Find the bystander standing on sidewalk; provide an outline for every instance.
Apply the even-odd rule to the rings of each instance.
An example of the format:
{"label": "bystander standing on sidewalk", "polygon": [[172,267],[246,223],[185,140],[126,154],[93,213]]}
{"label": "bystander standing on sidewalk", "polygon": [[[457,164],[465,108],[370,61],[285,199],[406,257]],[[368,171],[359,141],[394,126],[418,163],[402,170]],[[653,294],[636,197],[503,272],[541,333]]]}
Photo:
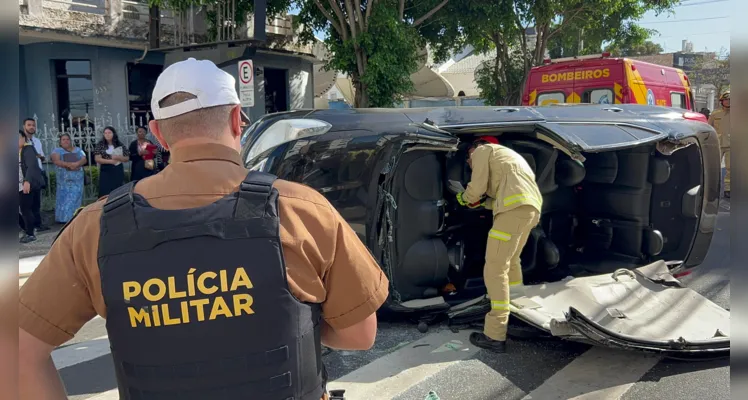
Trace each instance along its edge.
{"label": "bystander standing on sidewalk", "polygon": [[48,186],[47,176],[44,170],[43,162],[46,160],[42,144],[40,140],[35,136],[36,132],[36,121],[31,118],[26,118],[24,121],[23,130],[27,141],[33,145],[36,153],[37,163],[43,180],[41,186],[37,189],[39,193],[34,195],[32,208],[34,217],[34,224],[37,231],[45,231],[50,229],[43,223],[43,219],[41,213],[41,191]]}
{"label": "bystander standing on sidewalk", "polygon": [[28,139],[23,131],[19,131],[19,206],[21,214],[23,218],[23,226],[25,234],[20,240],[21,243],[29,243],[36,240],[35,231],[35,217],[33,208],[40,194],[43,181],[41,170],[38,166],[37,159],[37,154],[32,143]]}

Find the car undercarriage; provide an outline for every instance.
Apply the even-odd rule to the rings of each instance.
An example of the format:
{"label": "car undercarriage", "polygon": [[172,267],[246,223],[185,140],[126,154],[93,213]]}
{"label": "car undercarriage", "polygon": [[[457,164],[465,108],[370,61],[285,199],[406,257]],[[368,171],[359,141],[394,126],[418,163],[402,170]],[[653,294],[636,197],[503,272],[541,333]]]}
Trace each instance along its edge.
{"label": "car undercarriage", "polygon": [[[632,269],[660,259],[671,261],[685,260],[696,232],[701,211],[700,177],[701,161],[698,146],[689,146],[670,155],[661,154],[653,144],[612,151],[584,154],[584,163],[577,161],[545,142],[510,133],[501,134],[501,143],[522,155],[534,170],[544,201],[540,224],[533,229],[521,256],[525,284],[556,281],[569,276],[609,273],[622,268]],[[449,189],[449,180],[467,186],[471,173],[465,161],[465,143],[454,151],[433,151],[425,149],[403,153],[396,162],[389,192],[396,207],[386,202],[393,229],[389,258],[392,265],[391,278],[400,302],[428,298],[444,294],[453,299],[471,298],[484,291],[483,268],[487,234],[492,224],[492,210],[470,209],[457,205],[454,191]]]}

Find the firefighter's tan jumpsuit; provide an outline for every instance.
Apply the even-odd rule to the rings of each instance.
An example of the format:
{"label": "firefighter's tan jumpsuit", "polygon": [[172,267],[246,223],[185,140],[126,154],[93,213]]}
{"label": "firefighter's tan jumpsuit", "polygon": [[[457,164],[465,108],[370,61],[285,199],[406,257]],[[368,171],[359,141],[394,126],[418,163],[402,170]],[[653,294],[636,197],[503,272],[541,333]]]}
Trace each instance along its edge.
{"label": "firefighter's tan jumpsuit", "polygon": [[709,124],[712,125],[717,133],[720,145],[721,154],[724,159],[726,172],[724,179],[724,192],[730,192],[730,180],[731,176],[730,171],[730,108],[722,108],[715,111],[710,115]]}
{"label": "firefighter's tan jumpsuit", "polygon": [[477,147],[472,154],[472,175],[471,180],[462,196],[462,200],[468,204],[479,202],[483,194],[487,196],[486,207],[493,210],[493,226],[488,235],[484,272],[484,280],[491,303],[491,310],[485,317],[484,334],[494,340],[506,340],[507,326],[509,314],[510,286],[519,286],[523,285],[520,254],[528,239],[530,231],[539,222],[542,198],[535,180],[535,174],[525,159],[513,150],[497,144],[484,144]]}

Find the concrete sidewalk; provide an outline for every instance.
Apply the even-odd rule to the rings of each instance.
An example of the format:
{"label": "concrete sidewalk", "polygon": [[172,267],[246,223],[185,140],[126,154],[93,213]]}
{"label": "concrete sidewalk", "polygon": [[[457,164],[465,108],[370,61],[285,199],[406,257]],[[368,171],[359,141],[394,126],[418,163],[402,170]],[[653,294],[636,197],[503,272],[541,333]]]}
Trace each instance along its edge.
{"label": "concrete sidewalk", "polygon": [[38,255],[40,256],[35,256],[23,258],[19,258],[19,278],[25,278],[31,275],[42,260],[46,255]]}
{"label": "concrete sidewalk", "polygon": [[[19,279],[30,276],[48,252],[55,238],[63,225],[58,224],[56,225],[51,225],[49,231],[37,233],[37,240],[31,243],[25,244],[19,244]],[[19,233],[19,239],[23,234]]]}

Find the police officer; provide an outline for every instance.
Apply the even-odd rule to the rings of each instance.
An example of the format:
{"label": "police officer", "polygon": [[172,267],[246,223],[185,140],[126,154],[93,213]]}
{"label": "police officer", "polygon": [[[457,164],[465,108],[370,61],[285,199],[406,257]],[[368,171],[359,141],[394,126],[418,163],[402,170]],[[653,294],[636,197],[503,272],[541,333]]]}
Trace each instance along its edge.
{"label": "police officer", "polygon": [[483,205],[487,208],[493,210],[493,225],[488,235],[486,250],[484,273],[484,280],[491,303],[491,311],[486,315],[483,333],[475,332],[471,334],[470,340],[473,345],[496,352],[502,353],[506,351],[506,340],[510,297],[520,296],[524,288],[520,260],[520,254],[528,239],[531,229],[538,224],[542,205],[542,197],[535,181],[535,174],[525,159],[513,150],[499,144],[497,138],[490,136],[484,136],[477,139],[468,150],[468,162],[472,170],[471,180],[465,191],[456,195],[459,204],[473,208]]}
{"label": "police officer", "polygon": [[724,160],[726,172],[724,179],[724,197],[730,198],[730,117],[730,92],[729,90],[720,95],[720,102],[721,108],[713,112],[709,119],[709,123],[716,131],[719,139],[722,157]]}
{"label": "police officer", "polygon": [[48,254],[20,291],[20,391],[22,399],[63,399],[64,391],[49,354],[54,348],[67,341],[96,314],[105,318],[121,399],[326,399],[326,375],[321,359],[321,344],[338,349],[369,349],[373,344],[377,324],[375,312],[388,296],[388,280],[352,229],[322,195],[310,188],[261,173],[248,173],[239,157],[242,116],[234,78],[210,62],[191,59],[171,65],[158,77],[153,94],[151,131],[172,155],[171,164],[158,174],[124,186],[78,213],[59,235]]}

